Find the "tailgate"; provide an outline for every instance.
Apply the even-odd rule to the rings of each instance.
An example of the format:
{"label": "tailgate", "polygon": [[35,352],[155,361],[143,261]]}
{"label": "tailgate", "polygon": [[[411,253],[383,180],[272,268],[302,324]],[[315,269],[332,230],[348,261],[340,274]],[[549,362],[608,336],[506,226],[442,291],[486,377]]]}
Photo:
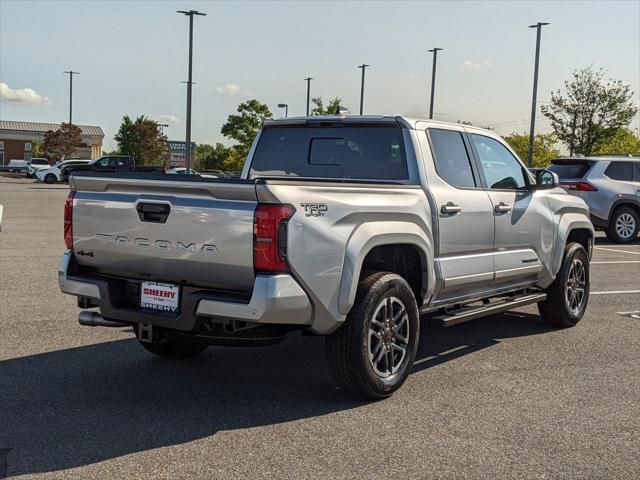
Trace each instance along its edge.
{"label": "tailgate", "polygon": [[71,188],[76,191],[73,209],[73,230],[75,259],[81,265],[95,268],[99,273],[238,291],[251,291],[254,282],[253,259],[253,215],[257,201],[254,182],[250,181],[204,180],[198,177],[191,179],[168,179],[164,176],[105,176],[88,173],[72,177]]}

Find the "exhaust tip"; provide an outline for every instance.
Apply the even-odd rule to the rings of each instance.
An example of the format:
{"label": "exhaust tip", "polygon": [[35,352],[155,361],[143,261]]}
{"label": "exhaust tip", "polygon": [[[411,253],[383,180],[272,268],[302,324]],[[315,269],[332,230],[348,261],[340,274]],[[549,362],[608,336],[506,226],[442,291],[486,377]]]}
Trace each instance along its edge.
{"label": "exhaust tip", "polygon": [[87,326],[95,327],[97,326],[114,328],[119,327],[125,327],[130,325],[123,322],[119,322],[105,319],[99,314],[95,312],[87,311],[81,311],[78,317],[78,321],[80,325]]}

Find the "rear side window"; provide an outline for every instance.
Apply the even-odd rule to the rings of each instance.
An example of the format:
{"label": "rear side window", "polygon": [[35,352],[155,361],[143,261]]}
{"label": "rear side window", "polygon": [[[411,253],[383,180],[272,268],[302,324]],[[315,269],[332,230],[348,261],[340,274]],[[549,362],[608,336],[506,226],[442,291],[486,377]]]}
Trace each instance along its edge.
{"label": "rear side window", "polygon": [[614,161],[606,168],[605,173],[606,176],[613,180],[624,181],[633,181],[633,162],[620,162]]}
{"label": "rear side window", "polygon": [[584,177],[591,167],[591,162],[584,161],[570,162],[560,162],[554,161],[547,169],[557,174],[560,179],[579,179]]}
{"label": "rear side window", "polygon": [[428,131],[435,159],[436,171],[440,177],[452,186],[466,188],[475,187],[476,183],[471,166],[469,156],[461,132],[441,129],[429,129]]}
{"label": "rear side window", "polygon": [[250,172],[250,176],[292,176],[299,177],[374,180],[408,180],[409,177],[401,129],[394,126],[352,126],[304,127],[289,126],[266,128],[261,135],[254,154]]}

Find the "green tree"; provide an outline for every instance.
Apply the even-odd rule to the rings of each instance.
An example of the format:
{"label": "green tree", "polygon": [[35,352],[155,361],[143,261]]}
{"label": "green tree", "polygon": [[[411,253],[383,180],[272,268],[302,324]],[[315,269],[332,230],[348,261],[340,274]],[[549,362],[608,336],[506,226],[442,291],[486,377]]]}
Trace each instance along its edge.
{"label": "green tree", "polygon": [[[560,151],[555,146],[557,139],[553,134],[539,134],[534,136],[533,159],[534,167],[543,168],[548,166],[552,160],[560,156]],[[503,137],[504,139],[518,155],[524,161],[528,156],[529,135],[524,133],[511,133],[513,134]]]}
{"label": "green tree", "polygon": [[255,138],[263,120],[266,118],[272,118],[273,116],[267,105],[262,103],[256,99],[252,99],[240,104],[237,109],[238,114],[229,115],[226,122],[222,127],[221,132],[225,137],[235,140],[238,144],[233,147],[235,150],[234,155],[237,154],[241,156],[244,161]]}
{"label": "green tree", "polygon": [[332,115],[336,113],[337,109],[340,105],[341,99],[338,97],[333,98],[325,107],[322,97],[312,97],[311,102],[315,105],[312,109],[310,113],[312,115]]}
{"label": "green tree", "polygon": [[633,93],[628,85],[619,80],[604,80],[603,70],[594,71],[592,67],[574,71],[572,80],[564,82],[565,94],[559,90],[551,95],[551,103],[541,108],[543,114],[549,119],[558,139],[567,145],[571,155],[576,154],[590,155],[600,147],[610,141],[619,129],[629,125],[638,110],[632,99]]}
{"label": "green tree", "polygon": [[194,168],[197,170],[222,170],[225,162],[230,153],[230,149],[226,147],[221,143],[217,142],[215,146],[208,144],[198,144],[196,148],[194,162]]}
{"label": "green tree", "polygon": [[640,156],[640,136],[628,128],[621,128],[605,143],[602,144],[593,152],[598,155],[625,155]]}
{"label": "green tree", "polygon": [[31,142],[32,146],[32,150],[31,150],[33,158],[34,157],[40,157],[44,154],[43,145],[43,141],[42,141],[38,139],[33,139]]}
{"label": "green tree", "polygon": [[81,144],[81,130],[78,126],[68,123],[62,123],[58,129],[54,130],[50,130],[45,133],[44,140],[42,146],[42,151],[50,157],[57,160],[70,156]]}
{"label": "green tree", "polygon": [[143,115],[138,117],[133,122],[128,115],[125,115],[117,133],[114,138],[117,144],[117,149],[121,155],[132,155],[138,164],[157,165],[162,165],[166,163],[168,159],[168,147],[166,135],[161,132],[157,122]]}

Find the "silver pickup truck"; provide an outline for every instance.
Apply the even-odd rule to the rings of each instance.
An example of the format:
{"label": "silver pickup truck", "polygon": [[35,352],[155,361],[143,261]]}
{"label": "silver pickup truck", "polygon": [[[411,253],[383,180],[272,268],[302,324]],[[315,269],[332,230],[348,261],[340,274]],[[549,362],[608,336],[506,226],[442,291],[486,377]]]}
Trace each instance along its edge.
{"label": "silver pickup truck", "polygon": [[78,172],[70,178],[71,191],[65,205],[64,232],[66,247],[58,272],[61,291],[78,297],[81,325],[115,327],[132,326],[142,346],[156,355],[176,358],[197,355],[209,345],[249,346],[276,343],[293,331],[326,336],[326,355],[330,372],[340,388],[358,396],[377,398],[389,397],[407,378],[418,348],[421,314],[443,327],[535,303],[545,323],[561,327],[575,326],[585,312],[589,296],[589,267],[594,231],[584,202],[558,188],[558,176],[548,171],[529,172],[505,142],[489,131],[467,126],[391,116],[330,116],[266,120],[247,158],[241,179],[213,179],[155,174]]}

